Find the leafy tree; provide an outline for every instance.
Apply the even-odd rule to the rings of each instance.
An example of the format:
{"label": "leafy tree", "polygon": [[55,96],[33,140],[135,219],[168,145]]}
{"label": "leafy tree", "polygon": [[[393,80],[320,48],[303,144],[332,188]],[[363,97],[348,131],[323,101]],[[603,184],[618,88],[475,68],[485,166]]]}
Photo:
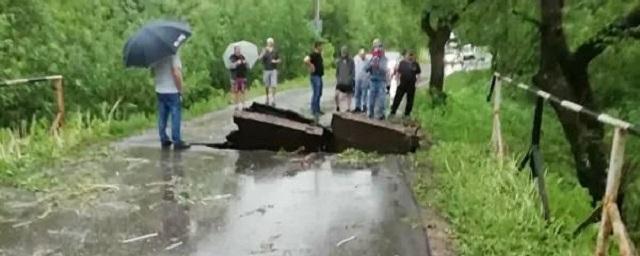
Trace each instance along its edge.
{"label": "leafy tree", "polygon": [[[500,71],[524,78],[529,77],[536,86],[564,99],[573,101],[592,110],[618,113],[625,118],[638,119],[637,100],[630,93],[638,92],[637,72],[631,70],[638,65],[639,54],[637,41],[640,24],[640,0],[582,1],[540,0],[535,2],[520,0],[507,1],[501,5],[496,5],[493,1],[481,0],[474,4],[474,8],[466,13],[459,23],[460,35],[468,41],[489,45],[492,52],[498,56],[495,68]],[[603,197],[605,186],[608,147],[605,138],[605,127],[595,120],[566,110],[559,106],[552,104],[571,150],[572,157],[575,162],[578,180],[590,192],[594,203]],[[630,154],[631,161],[638,161],[638,156]],[[630,187],[634,193],[638,193],[638,186]],[[630,204],[638,206],[637,198]],[[626,214],[630,217],[636,214]]]}
{"label": "leafy tree", "polygon": [[451,36],[452,32],[459,22],[461,17],[476,0],[430,0],[426,1],[412,0],[402,0],[402,3],[420,15],[420,22],[421,30],[428,36],[428,46],[431,62],[430,92],[436,103],[440,102],[447,98],[444,92],[444,74],[445,64],[444,60],[445,54],[445,47]]}

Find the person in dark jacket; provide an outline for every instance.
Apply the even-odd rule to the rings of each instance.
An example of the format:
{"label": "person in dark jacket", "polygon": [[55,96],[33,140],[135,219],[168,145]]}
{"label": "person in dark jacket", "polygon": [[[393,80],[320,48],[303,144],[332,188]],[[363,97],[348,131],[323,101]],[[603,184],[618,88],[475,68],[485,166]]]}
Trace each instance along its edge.
{"label": "person in dark jacket", "polygon": [[230,68],[232,80],[231,91],[234,96],[234,104],[236,104],[236,110],[240,110],[244,108],[244,104],[247,78],[248,69],[248,65],[245,59],[244,55],[242,55],[241,50],[239,46],[234,46],[234,54],[230,55],[231,68]]}
{"label": "person in dark jacket", "polygon": [[409,117],[411,113],[413,107],[416,88],[416,84],[419,76],[421,72],[421,67],[416,61],[415,54],[412,52],[408,52],[406,56],[399,64],[396,73],[399,77],[400,83],[397,89],[391,109],[391,116],[395,115],[401,101],[406,93],[407,98],[404,115],[405,117]]}
{"label": "person in dark jacket", "polygon": [[312,91],[311,107],[311,111],[317,123],[319,117],[324,114],[321,110],[320,105],[323,87],[323,82],[322,78],[324,75],[324,63],[322,55],[322,42],[317,41],[314,45],[314,49],[309,55],[304,58],[304,62],[308,68],[310,73],[310,80]]}
{"label": "person in dark jacket", "polygon": [[351,105],[353,97],[354,92],[355,78],[355,63],[348,53],[348,49],[345,45],[341,49],[340,57],[336,61],[336,82],[337,80],[335,97],[336,109],[337,112],[340,112],[340,104],[341,98],[347,97],[347,104],[346,111],[351,111]]}

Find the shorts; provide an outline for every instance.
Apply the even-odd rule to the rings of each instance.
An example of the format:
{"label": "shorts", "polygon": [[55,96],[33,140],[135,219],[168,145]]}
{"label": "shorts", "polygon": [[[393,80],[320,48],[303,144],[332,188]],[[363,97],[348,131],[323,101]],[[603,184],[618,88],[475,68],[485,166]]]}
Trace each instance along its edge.
{"label": "shorts", "polygon": [[231,91],[235,93],[240,92],[244,92],[246,89],[246,78],[237,78],[233,80],[232,81]]}
{"label": "shorts", "polygon": [[274,69],[275,70],[265,70],[263,73],[263,82],[265,86],[270,87],[276,87],[278,82],[278,71]]}
{"label": "shorts", "polygon": [[337,90],[343,93],[348,94],[353,94],[354,92],[354,88],[353,84],[349,85],[338,84],[336,87]]}

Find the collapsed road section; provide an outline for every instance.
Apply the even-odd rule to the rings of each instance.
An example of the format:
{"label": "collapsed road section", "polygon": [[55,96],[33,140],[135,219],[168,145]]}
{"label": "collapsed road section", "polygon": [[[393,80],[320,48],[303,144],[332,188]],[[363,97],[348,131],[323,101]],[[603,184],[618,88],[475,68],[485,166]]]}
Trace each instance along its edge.
{"label": "collapsed road section", "polygon": [[415,152],[418,148],[423,137],[419,126],[415,125],[393,124],[388,122],[369,119],[362,115],[347,113],[337,113],[333,115],[330,128],[314,124],[314,121],[294,111],[281,109],[255,102],[250,108],[235,113],[233,119],[238,128],[227,136],[227,141],[222,144],[212,144],[207,146],[219,148],[245,150],[255,150],[321,152],[340,152],[352,148],[367,152],[376,152],[382,154],[401,154]]}

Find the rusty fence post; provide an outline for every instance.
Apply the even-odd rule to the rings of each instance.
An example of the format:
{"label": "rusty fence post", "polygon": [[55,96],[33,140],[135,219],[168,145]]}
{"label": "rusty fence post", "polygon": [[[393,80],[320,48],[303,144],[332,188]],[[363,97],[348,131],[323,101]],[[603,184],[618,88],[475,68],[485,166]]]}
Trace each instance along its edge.
{"label": "rusty fence post", "polygon": [[492,146],[495,152],[499,162],[501,169],[503,164],[504,156],[504,144],[503,137],[501,131],[500,113],[501,99],[502,101],[501,92],[502,82],[500,77],[496,74],[494,78],[493,99],[493,104],[492,111],[493,119],[492,134],[491,138]]}
{"label": "rusty fence post", "polygon": [[53,121],[51,129],[53,133],[57,135],[59,130],[64,124],[65,106],[64,99],[63,76],[53,76],[52,79],[57,108],[57,112],[56,116]]}
{"label": "rusty fence post", "polygon": [[621,255],[626,256],[637,256],[633,243],[629,238],[627,231],[620,217],[620,213],[616,203],[621,182],[622,174],[622,168],[624,161],[625,146],[627,131],[622,128],[616,127],[614,135],[612,148],[609,165],[606,192],[603,201],[603,206],[601,222],[597,238],[597,243],[595,255],[600,256],[606,256],[609,248],[609,237],[612,232],[619,238],[619,246]]}

